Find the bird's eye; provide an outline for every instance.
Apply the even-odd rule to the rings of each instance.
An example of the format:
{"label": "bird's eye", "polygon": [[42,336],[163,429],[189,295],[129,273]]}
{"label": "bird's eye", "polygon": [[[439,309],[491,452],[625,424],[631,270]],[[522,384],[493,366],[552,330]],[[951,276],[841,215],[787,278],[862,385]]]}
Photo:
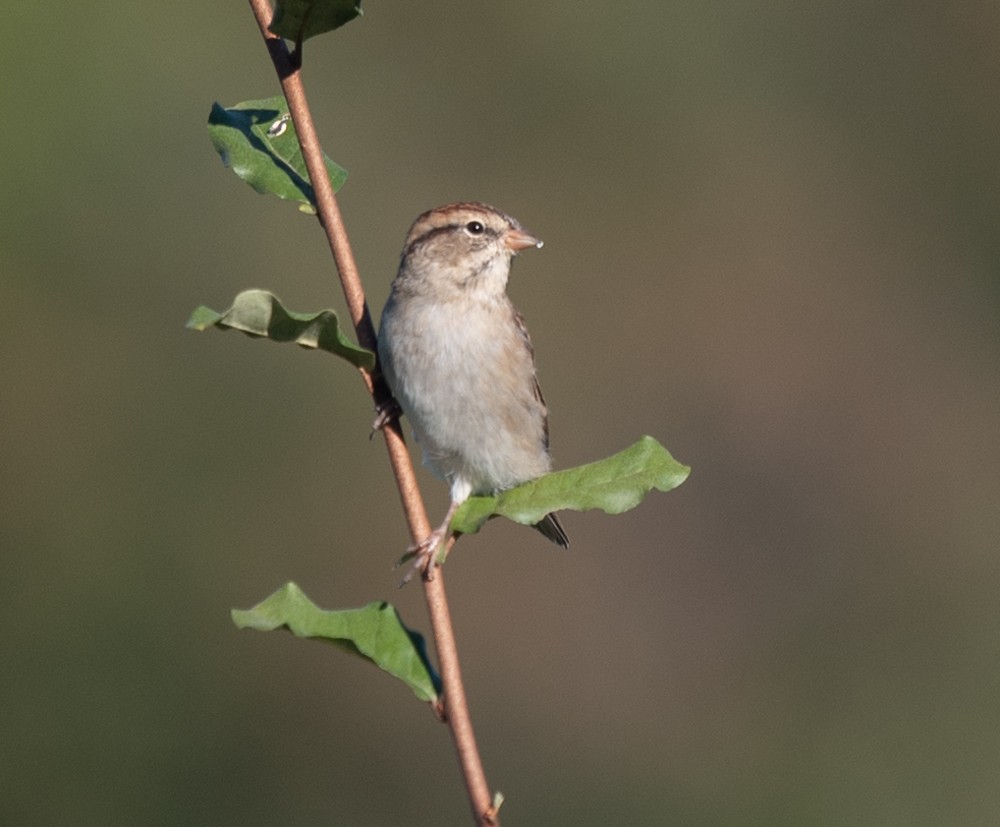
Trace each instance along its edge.
{"label": "bird's eye", "polygon": [[484,234],[485,229],[484,225],[478,221],[471,221],[466,224],[465,228],[470,235],[477,236]]}

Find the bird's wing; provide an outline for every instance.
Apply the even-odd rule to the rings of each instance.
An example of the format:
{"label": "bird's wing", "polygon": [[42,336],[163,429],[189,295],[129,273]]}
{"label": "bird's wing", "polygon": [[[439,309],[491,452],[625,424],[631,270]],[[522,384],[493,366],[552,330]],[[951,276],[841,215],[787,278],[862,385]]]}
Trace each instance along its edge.
{"label": "bird's wing", "polygon": [[529,354],[532,364],[532,372],[533,394],[539,403],[542,414],[543,438],[545,450],[549,451],[549,435],[547,406],[537,378],[537,374],[534,369],[534,350],[522,315],[511,305],[511,310],[515,326],[522,341]]}

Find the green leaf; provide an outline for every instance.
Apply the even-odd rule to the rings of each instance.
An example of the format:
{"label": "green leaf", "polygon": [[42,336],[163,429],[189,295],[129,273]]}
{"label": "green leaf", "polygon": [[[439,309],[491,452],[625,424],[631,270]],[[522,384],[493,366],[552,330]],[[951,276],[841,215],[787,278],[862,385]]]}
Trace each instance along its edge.
{"label": "green leaf", "polygon": [[427,659],[423,636],[404,626],[395,608],[387,602],[373,602],[361,608],[336,611],[322,610],[313,603],[295,583],[288,583],[250,610],[231,610],[232,620],[238,627],[266,631],[286,629],[298,637],[328,642],[347,652],[364,658],[406,683],[421,701],[435,701],[440,693],[440,680]]}
{"label": "green leaf", "polygon": [[301,42],[309,38],[335,29],[349,22],[362,13],[360,0],[277,0],[274,17],[269,27],[273,33],[290,40]]}
{"label": "green leaf", "polygon": [[690,468],[677,462],[661,444],[651,437],[645,436],[632,446],[604,460],[552,473],[494,496],[471,497],[459,508],[451,522],[452,529],[460,533],[476,533],[492,516],[502,516],[521,524],[534,525],[548,513],[555,511],[600,509],[609,514],[618,514],[636,507],[651,490],[668,491],[680,485],[690,473]]}
{"label": "green leaf", "polygon": [[221,313],[204,306],[197,307],[187,323],[187,327],[200,331],[213,326],[223,330],[234,329],[255,337],[264,337],[277,342],[293,342],[303,347],[319,349],[342,357],[357,367],[373,370],[375,362],[375,354],[351,342],[342,332],[335,311],[327,310],[312,314],[297,313],[286,310],[274,294],[260,289],[250,289],[237,295],[231,308]]}
{"label": "green leaf", "polygon": [[[227,109],[214,102],[208,122],[209,136],[223,163],[258,192],[273,194],[283,199],[302,202],[304,211],[315,212],[314,194],[284,97],[279,95],[271,98],[243,102]],[[333,190],[338,190],[346,180],[348,172],[323,155]]]}
{"label": "green leaf", "polygon": [[362,13],[360,0],[277,0],[274,16],[269,28],[274,34],[292,41],[301,42],[309,38],[335,29],[349,22]]}

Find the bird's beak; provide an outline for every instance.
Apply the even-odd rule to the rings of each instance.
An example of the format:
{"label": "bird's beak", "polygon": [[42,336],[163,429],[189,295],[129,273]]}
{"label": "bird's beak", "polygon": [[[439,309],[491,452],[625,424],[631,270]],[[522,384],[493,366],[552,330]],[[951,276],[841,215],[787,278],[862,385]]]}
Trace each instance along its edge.
{"label": "bird's beak", "polygon": [[505,238],[505,244],[508,249],[515,253],[521,250],[533,247],[540,248],[544,245],[541,240],[522,230],[515,229],[508,232]]}

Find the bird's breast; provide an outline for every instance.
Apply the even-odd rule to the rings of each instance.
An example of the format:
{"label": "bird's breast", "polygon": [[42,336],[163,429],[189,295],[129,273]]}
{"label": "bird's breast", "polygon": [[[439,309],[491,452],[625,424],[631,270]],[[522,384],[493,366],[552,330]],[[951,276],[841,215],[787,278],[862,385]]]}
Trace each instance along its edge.
{"label": "bird's breast", "polygon": [[475,492],[507,488],[546,472],[550,468],[545,442],[545,410],[534,393],[534,366],[532,356],[514,321],[513,309],[507,303],[460,307],[449,304],[418,303],[403,314],[394,312],[382,321],[388,337],[387,377],[425,452],[425,463],[441,476],[453,481],[457,477],[464,478]]}

